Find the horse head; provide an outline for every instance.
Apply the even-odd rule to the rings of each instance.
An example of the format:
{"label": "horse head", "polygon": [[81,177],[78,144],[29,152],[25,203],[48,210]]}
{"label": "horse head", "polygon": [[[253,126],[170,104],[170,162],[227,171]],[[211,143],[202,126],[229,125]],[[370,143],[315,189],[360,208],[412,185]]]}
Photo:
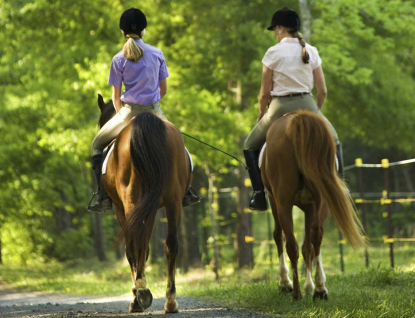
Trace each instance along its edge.
{"label": "horse head", "polygon": [[100,128],[114,116],[116,112],[112,99],[105,103],[103,98],[99,93],[98,96],[98,107],[100,108],[101,114],[99,119],[98,124]]}

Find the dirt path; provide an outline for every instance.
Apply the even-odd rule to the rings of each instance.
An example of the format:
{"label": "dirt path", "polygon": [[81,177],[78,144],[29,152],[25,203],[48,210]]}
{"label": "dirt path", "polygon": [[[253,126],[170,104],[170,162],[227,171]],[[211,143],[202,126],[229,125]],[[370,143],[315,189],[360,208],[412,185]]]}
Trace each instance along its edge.
{"label": "dirt path", "polygon": [[0,287],[0,317],[25,317],[38,318],[42,317],[46,318],[104,317],[152,317],[193,318],[222,317],[226,318],[230,317],[247,318],[267,318],[271,317],[244,310],[238,310],[221,307],[209,302],[203,301],[197,298],[187,297],[178,298],[180,313],[165,316],[163,311],[165,299],[154,299],[152,305],[145,313],[135,314],[128,314],[128,308],[131,297],[96,297],[74,296],[50,294],[43,294],[39,292],[31,292],[25,293],[13,291],[5,287]]}

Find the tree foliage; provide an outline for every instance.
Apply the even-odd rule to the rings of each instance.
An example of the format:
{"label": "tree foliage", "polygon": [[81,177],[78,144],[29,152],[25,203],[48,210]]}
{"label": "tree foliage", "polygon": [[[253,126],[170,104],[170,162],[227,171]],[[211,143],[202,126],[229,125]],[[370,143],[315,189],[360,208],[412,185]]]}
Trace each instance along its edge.
{"label": "tree foliage", "polygon": [[[98,109],[95,104],[98,92],[109,100],[112,89],[106,84],[112,56],[121,50],[123,42],[118,26],[118,18],[124,10],[138,4],[133,1],[0,0],[0,93],[3,105],[0,109],[0,235],[7,249],[2,255],[26,263],[27,259],[15,259],[11,246],[20,246],[19,255],[30,254],[61,259],[91,255],[91,217],[84,212],[92,189],[89,159],[90,143],[97,130]],[[147,0],[139,4],[149,20],[145,41],[163,50],[170,72],[168,93],[161,104],[166,115],[181,131],[240,157],[242,140],[254,125],[257,113],[257,98],[261,77],[261,59],[267,48],[277,42],[266,29],[275,10],[285,5],[298,10],[298,1],[261,1],[232,0],[220,2],[209,0]],[[414,2],[402,0],[323,0],[315,2],[312,12],[312,45],[319,48],[330,96],[323,111],[336,127],[342,139],[355,138],[361,143],[412,152],[412,135],[415,120],[414,94],[415,75],[414,56],[415,40],[410,36],[415,26]],[[239,164],[234,160],[187,137],[183,137],[198,166],[225,172]],[[65,256],[65,243],[69,240],[75,252]],[[108,216],[105,227],[112,232],[112,219]]]}

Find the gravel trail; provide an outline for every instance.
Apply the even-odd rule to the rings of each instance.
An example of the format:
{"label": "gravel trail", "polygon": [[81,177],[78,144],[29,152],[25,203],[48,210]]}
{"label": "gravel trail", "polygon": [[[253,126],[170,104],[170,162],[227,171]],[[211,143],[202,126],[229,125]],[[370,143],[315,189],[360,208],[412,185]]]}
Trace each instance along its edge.
{"label": "gravel trail", "polygon": [[4,286],[0,286],[0,318],[13,317],[44,318],[107,317],[149,317],[194,318],[220,317],[229,318],[233,317],[244,318],[264,318],[275,317],[260,314],[246,310],[239,310],[218,306],[211,302],[189,297],[178,297],[179,308],[180,312],[177,314],[164,314],[164,307],[165,299],[154,299],[152,306],[143,313],[128,314],[128,307],[132,297],[101,297],[73,296],[54,294],[44,294],[40,292],[16,292]]}

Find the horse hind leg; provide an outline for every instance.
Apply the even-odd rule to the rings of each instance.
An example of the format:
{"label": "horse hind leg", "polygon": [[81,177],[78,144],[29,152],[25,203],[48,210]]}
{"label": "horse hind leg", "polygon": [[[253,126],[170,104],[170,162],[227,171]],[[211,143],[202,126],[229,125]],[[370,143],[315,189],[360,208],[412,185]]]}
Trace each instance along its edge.
{"label": "horse hind leg", "polygon": [[134,249],[132,248],[132,244],[128,244],[128,246],[126,246],[126,253],[127,259],[130,265],[132,280],[132,290],[134,297],[129,306],[129,312],[132,313],[139,312],[143,312],[144,308],[141,306],[137,300],[137,287],[136,282],[137,272],[137,268],[135,260],[136,258],[134,255]]}
{"label": "horse hind leg", "polygon": [[321,254],[321,245],[323,237],[324,230],[323,229],[323,223],[328,214],[328,210],[325,204],[320,211],[320,222],[313,227],[313,233],[312,240],[314,248],[314,261],[316,269],[315,280],[316,286],[314,292],[313,299],[323,299],[328,300],[328,291],[325,285],[326,277],[324,272]]}
{"label": "horse hind leg", "polygon": [[133,252],[134,252],[132,247],[127,249],[127,258],[130,264],[131,271],[133,284],[132,289],[133,294],[134,298],[131,302],[129,308],[129,313],[138,312],[142,312],[151,306],[153,298],[151,293],[147,286],[146,278],[144,271],[144,266],[139,264],[137,266]]}
{"label": "horse hind leg", "polygon": [[287,253],[290,259],[293,273],[293,287],[292,296],[294,300],[298,300],[302,298],[301,289],[299,284],[298,267],[299,249],[294,235],[294,231],[292,213],[292,209],[293,205],[285,202],[284,205],[277,201],[278,218],[286,238],[286,247]]}
{"label": "horse hind leg", "polygon": [[[130,267],[132,282],[132,290],[134,297],[129,306],[129,313],[142,312],[144,311],[144,308],[138,303],[136,295],[136,286],[137,268],[135,252],[133,246],[134,245],[130,242],[124,232],[124,236],[126,247],[126,256],[129,263]],[[117,219],[122,229],[126,221],[124,207],[116,204],[114,204]]]}
{"label": "horse hind leg", "polygon": [[321,299],[328,300],[328,291],[325,285],[326,279],[326,278],[323,267],[321,254],[319,254],[319,255],[315,257],[314,261],[316,268],[316,273],[315,277],[316,287],[314,292],[313,299]]}
{"label": "horse hind leg", "polygon": [[281,226],[278,219],[277,210],[275,200],[270,194],[269,199],[274,219],[274,227],[275,225],[273,236],[275,242],[277,246],[279,259],[279,271],[278,269],[279,277],[279,286],[281,287],[282,291],[287,293],[291,293],[293,289],[293,284],[289,277],[289,269],[286,262],[283,243],[283,235]]}
{"label": "horse hind leg", "polygon": [[306,278],[304,286],[305,293],[310,295],[313,294],[315,287],[312,277],[312,266],[314,254],[314,251],[311,237],[313,230],[313,224],[315,221],[315,205],[310,204],[299,207],[305,212],[305,236],[302,248],[302,252],[305,263],[306,269]]}
{"label": "horse hind leg", "polygon": [[148,249],[144,251],[137,250],[132,242],[126,237],[126,253],[127,259],[130,265],[132,280],[132,290],[134,297],[130,304],[129,309],[129,313],[138,312],[142,312],[151,306],[153,298],[150,291],[147,287],[147,283],[145,275],[145,263],[148,256]]}
{"label": "horse hind leg", "polygon": [[168,266],[168,278],[166,294],[165,313],[177,313],[179,310],[178,304],[176,298],[175,273],[175,263],[178,252],[178,229],[180,224],[181,214],[181,199],[175,201],[179,202],[171,205],[166,205],[166,213],[168,221],[168,229],[167,238],[165,244],[165,250]]}

